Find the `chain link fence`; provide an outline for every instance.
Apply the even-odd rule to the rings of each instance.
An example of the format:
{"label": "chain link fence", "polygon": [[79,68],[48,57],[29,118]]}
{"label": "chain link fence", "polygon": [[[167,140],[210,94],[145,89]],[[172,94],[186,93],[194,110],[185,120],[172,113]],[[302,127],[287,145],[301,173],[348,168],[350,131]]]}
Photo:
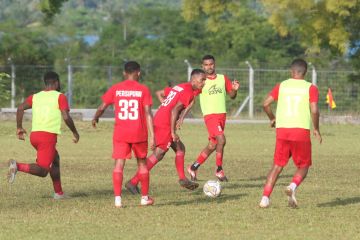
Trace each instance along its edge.
{"label": "chain link fence", "polygon": [[[6,96],[1,101],[0,108],[13,108],[23,101],[29,95],[40,91],[43,87],[42,77],[44,73],[51,70],[59,73],[61,81],[62,92],[66,93],[72,108],[80,108],[84,109],[95,108],[100,104],[100,98],[108,87],[122,79],[122,67],[118,66],[79,66],[70,64],[65,66],[43,66],[21,65],[12,65],[0,66],[0,71],[9,74],[10,78],[2,80],[4,89],[1,94]],[[290,74],[289,69],[274,69],[252,68],[249,63],[245,68],[217,68],[218,73],[226,74],[231,79],[237,79],[240,83],[240,87],[237,98],[234,100],[227,99],[228,113],[229,117],[248,119],[264,119],[265,115],[262,109],[262,102],[265,97],[277,83],[289,78]],[[316,83],[319,89],[319,104],[322,114],[333,115],[352,115],[356,116],[360,115],[360,80],[353,77],[355,72],[346,70],[315,70],[315,68],[310,66],[306,79],[310,82]],[[180,83],[182,78],[186,81],[191,65],[187,70],[185,65],[180,67],[173,71],[170,67],[166,72],[162,71],[156,76],[161,76],[162,79],[155,79],[151,73],[158,71],[151,66],[146,66],[142,68],[143,75],[141,81],[145,84],[149,86],[153,93],[157,90],[165,87],[170,80],[175,84]],[[329,88],[331,88],[337,107],[331,111],[326,103],[326,96]],[[201,115],[198,100],[192,111],[193,116],[200,117]],[[159,106],[154,93],[154,107]]]}

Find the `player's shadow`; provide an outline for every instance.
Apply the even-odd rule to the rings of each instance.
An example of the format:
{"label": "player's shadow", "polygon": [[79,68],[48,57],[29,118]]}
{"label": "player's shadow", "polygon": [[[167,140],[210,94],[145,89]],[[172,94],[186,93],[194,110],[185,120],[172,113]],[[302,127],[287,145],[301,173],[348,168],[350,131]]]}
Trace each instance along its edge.
{"label": "player's shadow", "polygon": [[360,197],[351,197],[349,198],[337,198],[331,202],[321,203],[316,206],[320,207],[330,207],[345,206],[347,205],[360,203]]}
{"label": "player's shadow", "polygon": [[179,201],[168,202],[160,204],[156,204],[155,206],[157,207],[173,205],[174,206],[178,206],[192,204],[207,204],[210,202],[208,201],[219,203],[224,203],[230,200],[237,200],[248,195],[249,194],[234,194],[230,195],[226,194],[222,194],[222,195],[216,198],[211,198],[203,196],[201,197],[197,197],[196,199]]}
{"label": "player's shadow", "polygon": [[70,197],[73,198],[84,198],[94,196],[104,196],[108,197],[108,195],[113,195],[113,191],[110,189],[105,189],[101,190],[97,189],[93,189],[86,192],[74,192],[69,194]]}
{"label": "player's shadow", "polygon": [[[238,183],[230,184],[228,183],[225,187],[228,189],[234,189],[251,188],[263,188],[264,184],[265,183],[255,183],[257,184],[249,183]],[[282,183],[277,183],[277,186],[285,186],[288,184]]]}

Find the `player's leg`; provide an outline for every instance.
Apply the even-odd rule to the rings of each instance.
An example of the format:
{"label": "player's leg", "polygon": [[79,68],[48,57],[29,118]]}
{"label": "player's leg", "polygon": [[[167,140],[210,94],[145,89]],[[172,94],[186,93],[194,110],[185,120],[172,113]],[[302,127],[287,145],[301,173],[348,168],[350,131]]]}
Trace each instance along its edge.
{"label": "player's leg", "polygon": [[272,192],[278,178],[284,167],[287,163],[290,157],[290,153],[289,142],[284,140],[281,140],[277,139],[276,142],[274,157],[274,163],[267,176],[267,179],[263,189],[263,193],[261,201],[259,205],[262,208],[267,208],[270,204],[270,196]]}
{"label": "player's leg", "polygon": [[140,205],[144,206],[151,205],[154,203],[154,200],[148,195],[149,191],[149,179],[150,181],[149,175],[149,171],[147,167],[146,158],[141,158],[143,159],[138,158],[138,171],[137,175],[141,184],[141,200]]}
{"label": "player's leg", "polygon": [[[156,148],[150,156],[146,159],[146,163],[148,171],[150,171],[158,162],[162,160],[165,155],[167,151],[164,150],[158,147],[156,147]],[[125,187],[133,194],[134,194],[138,193],[138,189],[136,190],[135,190],[140,180],[138,172],[126,183]]]}
{"label": "player's leg", "polygon": [[208,144],[201,152],[198,156],[197,159],[192,165],[188,166],[187,170],[191,177],[191,180],[197,180],[197,171],[200,166],[206,161],[211,154],[211,153],[215,151],[216,147],[216,142],[215,138],[214,140],[210,139]]}
{"label": "player's leg", "polygon": [[223,156],[224,148],[226,143],[226,139],[224,134],[222,134],[216,136],[217,143],[216,148],[216,165],[217,167],[215,175],[221,181],[225,181],[227,182],[228,180],[224,173],[223,166],[222,168],[223,162]]}
{"label": "player's leg", "polygon": [[172,142],[171,146],[174,151],[176,156],[175,158],[175,162],[177,173],[178,173],[179,181],[180,186],[181,186],[190,190],[194,190],[194,189],[198,188],[199,184],[195,182],[191,181],[185,176],[184,170],[184,166],[185,158],[184,160],[185,154],[185,146],[180,140],[177,142]]}
{"label": "player's leg", "polygon": [[61,182],[60,167],[60,157],[57,151],[56,152],[55,157],[50,169],[50,176],[52,180],[53,184],[54,192],[54,199],[57,200],[62,199],[64,198],[64,194],[62,188]]}
{"label": "player's leg", "polygon": [[15,176],[18,171],[41,177],[46,177],[50,169],[50,167],[54,158],[55,153],[56,149],[55,150],[56,142],[56,134],[52,134],[43,132],[32,132],[30,136],[30,141],[32,145],[37,151],[37,155],[36,164],[17,163],[16,160],[9,160],[8,183],[13,183],[15,179]]}
{"label": "player's leg", "polygon": [[123,171],[125,164],[125,159],[115,159],[115,162],[113,172],[113,188],[115,199],[115,207],[120,208],[122,207],[121,195],[122,191]]}
{"label": "player's leg", "polygon": [[310,166],[311,166],[312,162],[311,155],[311,142],[300,142],[292,141],[291,144],[290,148],[291,146],[292,157],[294,162],[297,167],[297,169],[294,175],[291,183],[286,187],[285,192],[288,197],[288,202],[289,206],[294,208],[298,206],[298,204],[295,196],[295,192],[297,188],[302,182],[306,177]]}

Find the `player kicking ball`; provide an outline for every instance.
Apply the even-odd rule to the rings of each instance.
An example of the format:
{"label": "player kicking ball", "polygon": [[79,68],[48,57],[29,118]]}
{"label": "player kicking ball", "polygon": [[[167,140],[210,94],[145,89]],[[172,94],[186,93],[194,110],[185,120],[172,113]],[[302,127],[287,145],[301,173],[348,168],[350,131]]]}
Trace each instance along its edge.
{"label": "player kicking ball", "polygon": [[[194,69],[191,73],[191,77],[190,82],[177,85],[173,87],[167,97],[162,103],[154,117],[154,127],[156,148],[147,160],[147,167],[149,171],[165,156],[170,147],[173,149],[176,155],[175,159],[175,163],[179,179],[179,184],[183,187],[193,191],[195,189],[200,185],[187,179],[184,172],[184,165],[185,147],[176,132],[176,123],[181,113],[192,101],[195,96],[194,92],[203,88],[206,79],[205,72],[200,69]],[[130,192],[134,194],[138,193],[137,185],[140,179],[139,172],[132,179],[127,182],[126,187]]]}
{"label": "player kicking ball", "polygon": [[102,97],[103,102],[98,108],[92,121],[93,128],[95,127],[103,113],[109,105],[114,105],[115,121],[113,139],[113,152],[112,156],[115,161],[115,165],[113,171],[113,188],[115,199],[115,207],[120,208],[123,206],[121,197],[122,191],[123,171],[126,159],[130,159],[132,151],[137,159],[138,167],[138,176],[141,183],[141,196],[140,206],[152,205],[155,201],[148,196],[149,188],[149,172],[146,163],[146,159],[148,147],[148,133],[149,131],[150,148],[154,149],[153,119],[151,111],[152,99],[149,89],[144,85],[138,82],[141,73],[139,64],[134,61],[130,61],[125,64],[123,74],[125,80],[112,86]]}
{"label": "player kicking ball", "polygon": [[17,172],[19,171],[41,177],[46,177],[49,172],[53,183],[55,200],[63,199],[65,196],[62,189],[60,175],[60,158],[56,149],[57,135],[61,133],[61,116],[66,124],[72,132],[74,137],[73,141],[76,143],[79,141],[79,135],[72,119],[69,113],[69,106],[65,95],[60,92],[60,82],[58,74],[54,72],[47,72],[44,76],[45,89],[42,91],[28,97],[23,103],[18,106],[16,118],[17,124],[17,137],[21,140],[25,140],[26,131],[22,125],[24,111],[28,109],[32,108],[32,130],[30,136],[30,141],[32,145],[37,151],[37,156],[36,163],[31,164],[19,163],[15,160],[9,160],[8,182],[13,184]]}
{"label": "player kicking ball", "polygon": [[[296,190],[305,178],[312,163],[311,152],[310,127],[312,122],[314,135],[321,144],[322,140],[319,127],[318,90],[316,86],[304,80],[305,75],[307,71],[307,63],[301,59],[295,59],[291,65],[291,78],[276,85],[264,101],[263,106],[264,110],[269,118],[271,127],[276,127],[276,143],[273,166],[269,172],[267,178],[263,191],[263,195],[259,205],[262,209],[270,206],[270,196],[278,177],[288,162],[291,156],[297,168],[297,169],[289,186],[286,187],[285,192],[288,198],[288,205],[294,208],[298,206],[295,194]],[[271,108],[271,104],[277,100],[276,120]]]}

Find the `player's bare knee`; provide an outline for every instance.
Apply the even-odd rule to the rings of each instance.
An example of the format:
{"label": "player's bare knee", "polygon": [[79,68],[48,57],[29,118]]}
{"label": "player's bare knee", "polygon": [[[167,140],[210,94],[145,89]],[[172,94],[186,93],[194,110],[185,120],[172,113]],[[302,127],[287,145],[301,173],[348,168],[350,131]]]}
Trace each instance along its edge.
{"label": "player's bare knee", "polygon": [[226,139],[224,135],[220,135],[216,137],[217,141],[217,145],[220,145],[225,146],[226,142]]}
{"label": "player's bare knee", "polygon": [[209,141],[208,147],[207,145],[208,150],[213,151],[216,149],[216,143],[210,142]]}
{"label": "player's bare knee", "polygon": [[49,172],[47,169],[42,169],[39,173],[39,177],[43,177],[44,178],[45,176],[46,178]]}

